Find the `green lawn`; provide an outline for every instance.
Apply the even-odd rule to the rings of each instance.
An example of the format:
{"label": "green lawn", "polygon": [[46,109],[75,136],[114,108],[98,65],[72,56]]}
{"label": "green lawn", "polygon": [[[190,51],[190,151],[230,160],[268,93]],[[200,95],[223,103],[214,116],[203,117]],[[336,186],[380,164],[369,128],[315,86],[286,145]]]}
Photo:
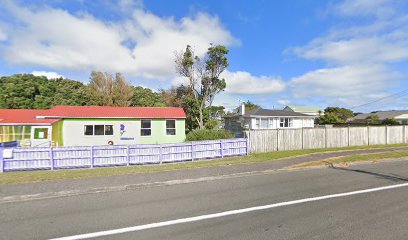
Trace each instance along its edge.
{"label": "green lawn", "polygon": [[[397,145],[384,145],[357,147],[352,147],[328,149],[312,149],[304,150],[284,151],[253,154],[249,156],[233,157],[221,159],[207,160],[169,164],[155,165],[137,165],[126,167],[108,167],[89,169],[75,169],[59,170],[25,171],[1,173],[0,176],[0,184],[9,184],[46,181],[72,179],[77,179],[104,176],[111,176],[166,171],[181,169],[210,167],[223,166],[235,164],[241,164],[256,163],[275,160],[280,160],[293,157],[324,152],[341,151],[364,149],[377,149],[395,147],[404,147],[408,146],[407,144],[399,144]],[[391,154],[387,153],[388,157]]]}

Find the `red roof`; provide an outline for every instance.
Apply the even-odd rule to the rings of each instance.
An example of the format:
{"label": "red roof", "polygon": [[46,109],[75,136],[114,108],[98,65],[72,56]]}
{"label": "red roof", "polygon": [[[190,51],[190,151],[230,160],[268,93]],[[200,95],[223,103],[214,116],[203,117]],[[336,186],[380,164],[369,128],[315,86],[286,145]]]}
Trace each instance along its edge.
{"label": "red roof", "polygon": [[43,115],[46,110],[42,110],[22,109],[0,109],[0,125],[49,125],[60,120],[60,119],[53,118],[55,119],[40,119],[36,118],[36,116],[41,115]]}
{"label": "red roof", "polygon": [[98,106],[56,106],[50,109],[46,110],[16,109],[0,109],[0,125],[11,124],[31,124],[36,125],[47,124],[51,124],[65,118],[145,118],[152,119],[163,118],[184,119],[186,116],[182,108],[152,107],[120,107]]}

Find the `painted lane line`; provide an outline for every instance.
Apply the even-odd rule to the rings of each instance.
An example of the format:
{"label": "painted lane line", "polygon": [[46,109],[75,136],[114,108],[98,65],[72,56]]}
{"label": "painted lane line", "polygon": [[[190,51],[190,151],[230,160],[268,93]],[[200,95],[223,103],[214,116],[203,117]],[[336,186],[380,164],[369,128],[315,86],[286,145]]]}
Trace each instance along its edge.
{"label": "painted lane line", "polygon": [[290,201],[277,203],[272,204],[227,211],[223,212],[204,215],[173,220],[129,227],[116,229],[97,232],[64,237],[51,239],[49,240],[73,240],[86,239],[106,236],[126,233],[139,231],[168,226],[179,224],[206,220],[224,217],[234,215],[263,210],[298,204],[317,201],[328,199],[338,198],[343,197],[380,191],[404,187],[408,187],[408,183],[387,186],[342,193],[321,196]]}

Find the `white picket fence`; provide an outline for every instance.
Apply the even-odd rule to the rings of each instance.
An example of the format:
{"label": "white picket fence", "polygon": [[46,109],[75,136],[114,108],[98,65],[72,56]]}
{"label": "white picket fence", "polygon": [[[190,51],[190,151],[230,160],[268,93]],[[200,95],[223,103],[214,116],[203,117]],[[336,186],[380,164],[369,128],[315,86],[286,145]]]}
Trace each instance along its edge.
{"label": "white picket fence", "polygon": [[246,135],[249,139],[249,152],[253,153],[279,151],[294,150],[328,148],[335,148],[353,146],[383,145],[408,143],[408,126],[368,126],[366,127],[312,128],[290,129],[253,130],[246,132]]}
{"label": "white picket fence", "polygon": [[125,166],[141,164],[156,164],[186,161],[192,161],[204,159],[221,158],[232,156],[248,155],[248,140],[243,138],[207,141],[203,141],[169,144],[152,144],[101,146],[54,147],[36,148],[8,148],[0,149],[0,172],[11,171],[48,169],[85,168],[90,168],[108,166]]}

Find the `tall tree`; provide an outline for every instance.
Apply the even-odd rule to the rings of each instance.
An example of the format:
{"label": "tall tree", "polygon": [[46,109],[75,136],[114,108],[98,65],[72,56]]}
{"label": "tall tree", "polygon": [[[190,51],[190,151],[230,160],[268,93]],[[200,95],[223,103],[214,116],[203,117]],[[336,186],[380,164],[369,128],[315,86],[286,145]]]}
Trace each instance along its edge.
{"label": "tall tree", "polygon": [[188,87],[191,92],[194,105],[198,107],[198,112],[196,116],[194,116],[200,129],[204,129],[204,118],[205,110],[208,106],[212,106],[212,102],[217,94],[226,88],[226,83],[224,79],[220,79],[220,75],[228,66],[228,60],[226,56],[229,52],[227,48],[224,46],[219,45],[210,47],[202,60],[197,55],[196,57],[194,50],[188,45],[184,51],[176,54],[176,58],[175,60],[177,73],[182,77],[186,77],[189,82]]}
{"label": "tall tree", "polygon": [[329,124],[344,123],[354,116],[354,112],[350,110],[345,108],[335,107],[327,107],[324,111],[324,115],[318,116],[320,117],[316,121],[320,124]]}
{"label": "tall tree", "polygon": [[134,94],[132,100],[132,106],[154,107],[162,107],[166,106],[165,102],[163,98],[160,93],[153,92],[151,89],[142,87],[141,86],[137,86],[133,88]]}
{"label": "tall tree", "polygon": [[260,106],[256,104],[251,102],[252,101],[247,100],[247,102],[244,102],[245,108],[246,111],[253,110],[260,108]]}
{"label": "tall tree", "polygon": [[133,88],[129,83],[123,76],[122,74],[118,73],[117,73],[114,81],[113,84],[112,94],[113,98],[113,105],[115,106],[126,107],[131,105],[134,92],[133,93]]}
{"label": "tall tree", "polygon": [[92,71],[90,79],[92,79],[88,85],[91,95],[94,101],[97,105],[104,106],[130,106],[133,95],[133,89],[131,85],[126,81],[122,74],[118,73],[114,77],[112,74]]}
{"label": "tall tree", "polygon": [[42,76],[36,76],[29,74],[16,74],[16,75],[0,77],[0,108],[15,108],[38,109],[45,109],[57,105],[84,105],[93,103],[87,93],[87,88],[83,83],[76,81],[62,78],[56,79],[48,79]]}

